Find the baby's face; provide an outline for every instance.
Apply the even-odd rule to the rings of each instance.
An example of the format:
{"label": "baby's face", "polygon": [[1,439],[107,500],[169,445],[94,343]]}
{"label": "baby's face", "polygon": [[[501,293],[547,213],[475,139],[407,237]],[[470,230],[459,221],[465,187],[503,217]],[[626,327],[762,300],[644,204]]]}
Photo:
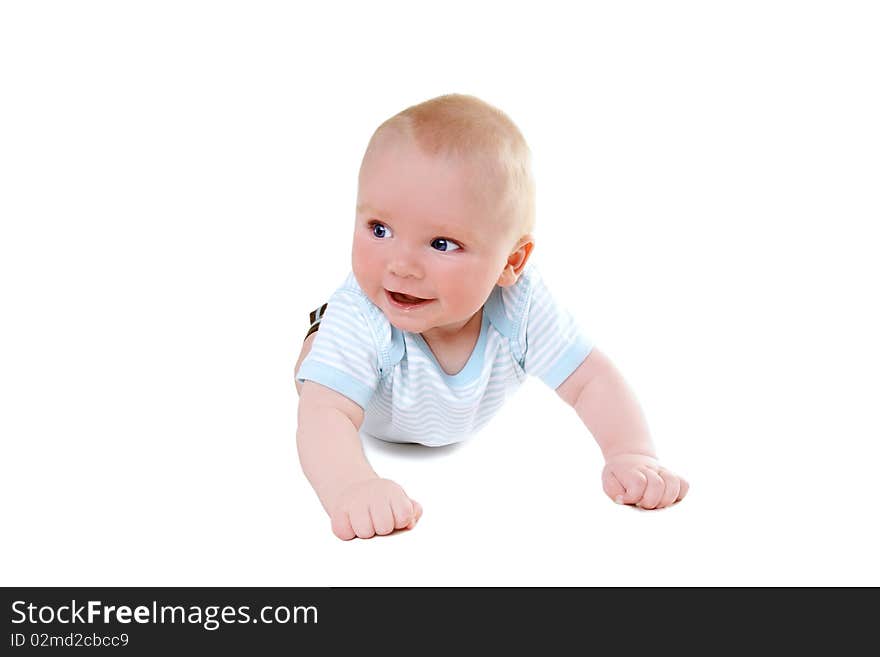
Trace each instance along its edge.
{"label": "baby's face", "polygon": [[469,174],[470,166],[444,158],[425,155],[406,138],[396,137],[382,144],[370,153],[361,173],[352,256],[353,272],[360,286],[394,326],[405,331],[421,333],[436,328],[457,330],[479,310],[498,281],[514,243],[512,232],[479,197],[479,181]]}

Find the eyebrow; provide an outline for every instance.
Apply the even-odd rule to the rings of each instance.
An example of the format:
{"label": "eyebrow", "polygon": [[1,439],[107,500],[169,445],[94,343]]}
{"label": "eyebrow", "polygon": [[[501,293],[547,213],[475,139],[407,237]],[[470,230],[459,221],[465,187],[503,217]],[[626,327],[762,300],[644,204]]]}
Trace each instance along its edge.
{"label": "eyebrow", "polygon": [[369,205],[364,203],[356,205],[356,211],[359,213],[371,213],[383,218],[392,219],[389,213],[376,209]]}

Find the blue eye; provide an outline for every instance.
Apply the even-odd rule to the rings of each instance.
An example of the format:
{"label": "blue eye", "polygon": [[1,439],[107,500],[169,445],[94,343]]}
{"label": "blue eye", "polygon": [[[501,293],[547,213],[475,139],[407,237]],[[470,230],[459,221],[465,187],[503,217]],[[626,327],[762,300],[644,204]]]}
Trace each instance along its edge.
{"label": "blue eye", "polygon": [[443,238],[435,238],[431,243],[432,248],[442,252],[447,252],[456,250],[462,248],[453,241]]}
{"label": "blue eye", "polygon": [[373,236],[380,239],[383,239],[389,235],[390,231],[387,227],[382,224],[377,222],[373,222],[370,226]]}

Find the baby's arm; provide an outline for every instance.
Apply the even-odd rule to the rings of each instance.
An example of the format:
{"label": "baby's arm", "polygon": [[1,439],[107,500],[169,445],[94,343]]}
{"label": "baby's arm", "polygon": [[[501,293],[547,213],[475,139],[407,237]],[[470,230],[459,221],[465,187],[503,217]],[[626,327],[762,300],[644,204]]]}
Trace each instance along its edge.
{"label": "baby's arm", "polygon": [[308,380],[302,386],[298,414],[297,445],[301,466],[330,518],[334,534],[343,540],[389,534],[396,529],[413,528],[422,513],[420,505],[409,498],[400,486],[391,481],[379,478],[367,461],[362,448],[358,432],[364,416],[363,409],[345,396],[324,386]]}
{"label": "baby's arm", "polygon": [[651,509],[666,507],[680,500],[686,495],[689,486],[685,480],[659,464],[644,416],[634,396],[621,375],[606,356],[594,348],[581,364],[556,390],[560,397],[573,407],[596,440],[606,461],[602,476],[604,490],[616,503],[637,504],[642,508]]}

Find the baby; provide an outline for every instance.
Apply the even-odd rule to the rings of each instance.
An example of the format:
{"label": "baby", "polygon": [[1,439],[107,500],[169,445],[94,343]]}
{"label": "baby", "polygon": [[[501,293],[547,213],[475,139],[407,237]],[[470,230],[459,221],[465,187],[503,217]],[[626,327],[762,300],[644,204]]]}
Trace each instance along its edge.
{"label": "baby", "polygon": [[537,376],[574,408],[601,448],[606,464],[602,474],[603,489],[614,502],[654,509],[670,506],[687,495],[688,482],[659,464],[643,415],[621,375],[552,296],[529,260],[534,248],[535,195],[528,147],[517,127],[503,112],[472,96],[445,95],[408,108],[381,124],[370,140],[360,168],[350,275],[322,307],[315,311],[295,370],[299,400],[297,444],[302,467],[331,520],[332,531],[341,539],[368,538],[414,527],[423,510],[397,483],[379,477],[364,457],[359,432],[387,441],[442,445],[463,440],[482,428],[528,375]]}

